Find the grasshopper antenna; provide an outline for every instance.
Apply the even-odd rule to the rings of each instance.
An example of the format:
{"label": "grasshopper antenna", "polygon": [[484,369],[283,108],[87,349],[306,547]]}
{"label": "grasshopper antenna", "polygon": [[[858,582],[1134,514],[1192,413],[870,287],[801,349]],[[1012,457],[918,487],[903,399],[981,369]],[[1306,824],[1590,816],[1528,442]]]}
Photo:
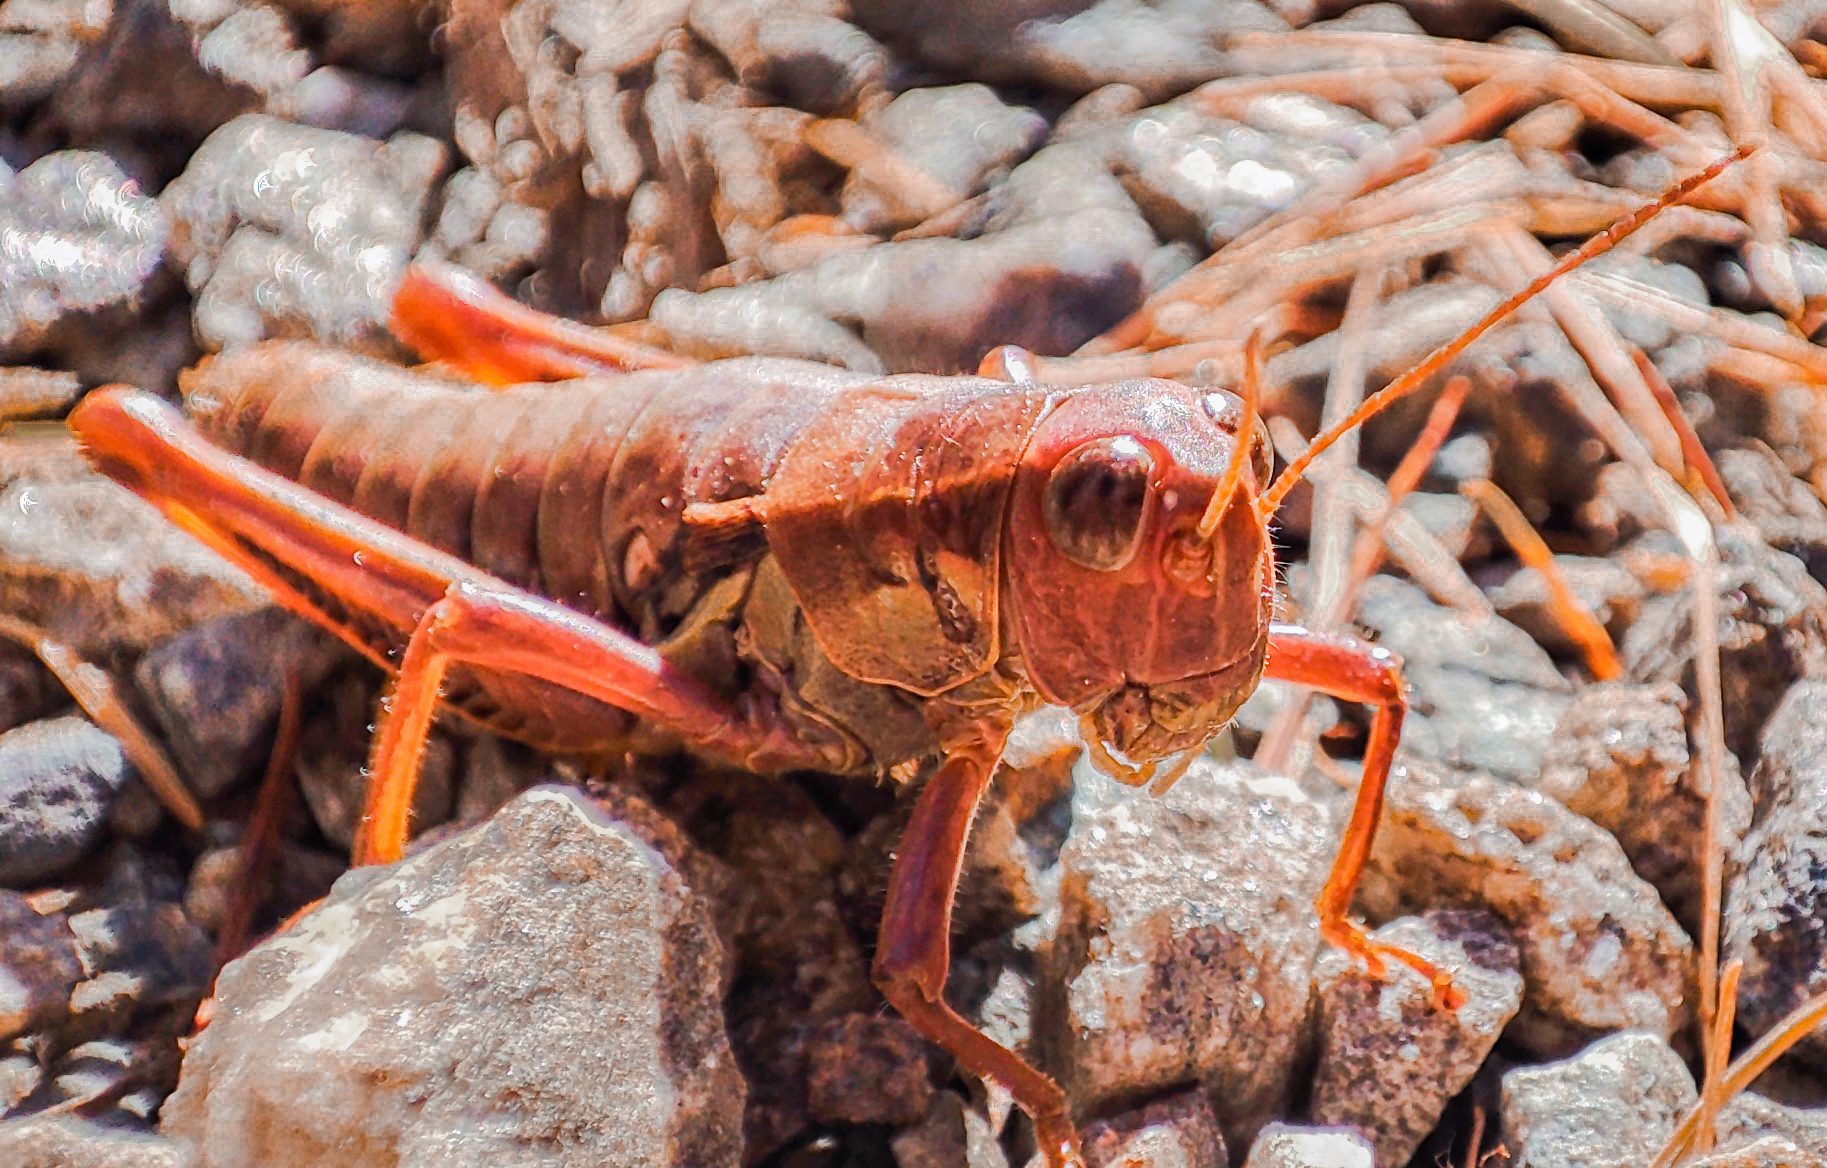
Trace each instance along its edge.
{"label": "grasshopper antenna", "polygon": [[1362,402],[1349,416],[1316,436],[1301,454],[1294,458],[1260,499],[1259,506],[1271,515],[1317,457],[1343,436],[1400,398],[1415,390],[1472,344],[1480,336],[1563,275],[1616,246],[1666,208],[1681,201],[1734,164],[1749,156],[1758,147],[1749,143],[1668,189],[1657,199],[1632,212],[1567,255],[1551,269],[1499,304],[1475,325],[1431,353],[1426,359]]}
{"label": "grasshopper antenna", "polygon": [[1236,433],[1236,437],[1227,467],[1197,528],[1198,538],[1209,539],[1236,493],[1251,462],[1252,447],[1255,442],[1263,364],[1263,341],[1260,328],[1255,328],[1245,343],[1242,388],[1243,411]]}

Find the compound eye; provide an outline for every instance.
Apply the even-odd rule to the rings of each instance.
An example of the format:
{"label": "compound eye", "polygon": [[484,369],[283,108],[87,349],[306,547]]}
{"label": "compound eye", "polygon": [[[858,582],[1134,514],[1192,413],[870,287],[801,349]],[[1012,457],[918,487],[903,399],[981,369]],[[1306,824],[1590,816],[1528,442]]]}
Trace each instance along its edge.
{"label": "compound eye", "polygon": [[1151,495],[1150,480],[1155,462],[1145,446],[1132,436],[1118,436],[1088,441],[1071,452],[1053,469],[1046,491],[1044,517],[1048,535],[1060,552],[1079,565],[1099,571],[1119,570],[1133,558],[1141,540]]}

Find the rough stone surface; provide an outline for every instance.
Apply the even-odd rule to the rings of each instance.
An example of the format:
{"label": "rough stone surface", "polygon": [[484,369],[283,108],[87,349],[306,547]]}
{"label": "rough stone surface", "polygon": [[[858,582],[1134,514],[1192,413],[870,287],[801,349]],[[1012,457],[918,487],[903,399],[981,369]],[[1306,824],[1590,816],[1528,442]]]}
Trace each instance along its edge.
{"label": "rough stone surface", "polygon": [[[1727,895],[1723,941],[1725,958],[1745,961],[1739,992],[1739,1016],[1748,1032],[1761,1034],[1794,1007],[1827,986],[1827,840],[1822,821],[1827,811],[1827,683],[1802,681],[1790,688],[1764,731],[1762,758],[1751,779],[1755,811],[1751,830],[1742,838]],[[1813,1034],[1796,1046],[1796,1053],[1818,1066],[1827,1065],[1827,1041]]]}
{"label": "rough stone surface", "polygon": [[133,306],[161,259],[170,228],[156,201],[141,194],[139,187],[108,155],[86,151],[63,151],[41,158],[15,175],[0,167],[0,236],[8,241],[0,251],[0,359],[26,352],[46,340],[51,329],[67,316],[114,306]]}
{"label": "rough stone surface", "polygon": [[275,606],[217,620],[180,634],[148,651],[137,665],[134,677],[153,710],[176,763],[198,796],[214,797],[266,758],[271,733],[289,677],[308,692],[342,656],[339,644],[313,626]]}
{"label": "rough stone surface", "polygon": [[[1717,526],[1720,567],[1719,641],[1725,735],[1728,748],[1748,765],[1756,758],[1763,729],[1789,685],[1799,678],[1827,679],[1827,592],[1794,556],[1772,549],[1747,524]],[[1698,698],[1693,675],[1690,591],[1681,589],[1645,600],[1641,615],[1618,646],[1628,679],[1643,682],[1678,681],[1693,704]]]}
{"label": "rough stone surface", "polygon": [[[957,1094],[948,1091],[938,1093],[923,1120],[900,1131],[889,1141],[896,1168],[1008,1168],[1007,1157],[997,1140],[989,1120]],[[1104,1167],[1093,1160],[1094,1168]]]}
{"label": "rough stone surface", "polygon": [[179,1088],[163,1109],[164,1132],[199,1147],[199,1168],[262,1162],[359,1168],[393,1164],[736,1165],[745,1090],[724,1035],[721,1004],[723,955],[706,905],[651,842],[566,789],[540,788],[519,797],[487,824],[435,845],[392,868],[352,871],[311,915],[226,968],[218,982],[216,1019],[189,1051]]}
{"label": "rough stone surface", "polygon": [[196,1161],[190,1150],[178,1142],[153,1135],[123,1131],[72,1118],[37,1118],[0,1122],[0,1162],[12,1168],[191,1168]]}
{"label": "rough stone surface", "polygon": [[1754,1092],[1746,1091],[1734,1096],[1722,1106],[1716,1126],[1720,1147],[1724,1149],[1758,1140],[1770,1134],[1781,1136],[1818,1161],[1827,1162],[1827,1110],[1787,1106]]}
{"label": "rough stone surface", "polygon": [[91,476],[60,482],[15,481],[0,492],[0,611],[33,624],[89,659],[145,647],[209,619],[247,610],[265,601],[262,593],[247,577],[162,518],[151,506],[112,482]]}
{"label": "rough stone surface", "polygon": [[852,1013],[826,1026],[807,1049],[807,1093],[812,1116],[824,1123],[874,1123],[901,1126],[916,1122],[928,1114],[933,1092],[926,1065],[924,1040],[899,1016]]}
{"label": "rough stone surface", "polygon": [[1089,1168],[1221,1168],[1228,1163],[1226,1145],[1206,1093],[1193,1089],[1085,1126],[1080,1135]]}
{"label": "rough stone surface", "polygon": [[1319,938],[1312,902],[1330,860],[1327,814],[1286,780],[1202,759],[1162,799],[1122,786],[1084,766],[1079,770],[1070,835],[1063,852],[1058,933],[1038,977],[1033,1022],[1040,1058],[1083,1110],[1197,1081],[1209,1087],[1228,1141],[1244,1143],[1280,1104],[1300,1046]]}
{"label": "rough stone surface", "polygon": [[1519,1168],[1634,1168],[1653,1159],[1686,1110],[1697,1102],[1697,1090],[1684,1062],[1659,1037],[1641,1032],[1626,1032],[1598,1041],[1575,1057],[1545,1066],[1513,1069],[1503,1079],[1502,1120]]}
{"label": "rough stone surface", "polygon": [[[0,1041],[57,1021],[67,1010],[71,990],[84,975],[73,936],[62,913],[40,914],[24,896],[8,891],[0,891]],[[7,1107],[0,1104],[0,1115]]]}
{"label": "rough stone surface", "polygon": [[1685,1162],[1690,1168],[1819,1168],[1825,1162],[1818,1156],[1802,1149],[1781,1135],[1769,1135],[1747,1142],[1719,1148],[1710,1153],[1692,1158]]}
{"label": "rough stone surface", "polygon": [[1498,618],[1481,618],[1433,604],[1418,588],[1388,576],[1375,576],[1364,587],[1359,617],[1383,645],[1402,656],[1411,709],[1403,727],[1403,748],[1409,753],[1519,781],[1534,777],[1568,701],[1568,685],[1544,650],[1520,629]]}
{"label": "rough stone surface", "polygon": [[1693,944],[1647,883],[1634,873],[1615,839],[1545,795],[1484,776],[1459,776],[1410,759],[1393,768],[1383,821],[1357,902],[1374,921],[1437,906],[1485,907],[1506,924],[1518,943],[1525,988],[1523,1007],[1507,1034],[1540,1055],[1567,1054],[1592,1036],[1635,1026],[1670,1036],[1688,1025]]}
{"label": "rough stone surface", "polygon": [[46,879],[80,859],[101,838],[112,802],[134,773],[118,741],[80,716],[67,716],[30,723],[0,735],[0,883],[21,888]]}
{"label": "rough stone surface", "polygon": [[[1584,688],[1558,725],[1538,777],[1530,784],[1616,836],[1637,873],[1654,886],[1686,929],[1696,930],[1702,906],[1700,848],[1705,812],[1704,782],[1688,746],[1685,695],[1672,683],[1649,686],[1600,682]],[[1724,781],[1723,826],[1729,838],[1738,838],[1749,824],[1750,808],[1743,781],[1732,766]]]}
{"label": "rough stone surface", "polygon": [[210,349],[276,336],[308,336],[329,342],[383,347],[388,298],[420,238],[422,205],[443,162],[443,148],[419,135],[401,133],[386,143],[249,113],[214,132],[160,198],[173,223],[172,251],[197,299],[195,321],[198,338]]}
{"label": "rough stone surface", "polygon": [[1266,1128],[1252,1145],[1243,1168],[1375,1168],[1375,1151],[1360,1133],[1348,1128],[1301,1127],[1275,1123]]}
{"label": "rough stone surface", "polygon": [[1358,1127],[1373,1139],[1379,1164],[1403,1165],[1437,1124],[1447,1103],[1468,1084],[1521,1004],[1523,989],[1518,952],[1505,927],[1487,912],[1437,909],[1421,917],[1402,917],[1375,931],[1376,939],[1404,947],[1452,972],[1455,986],[1466,995],[1466,1003],[1453,1013],[1436,1007],[1429,984],[1406,966],[1390,962],[1387,980],[1372,979],[1359,961],[1331,948],[1320,955],[1316,973],[1320,996],[1319,1051],[1308,1114],[1317,1123]]}

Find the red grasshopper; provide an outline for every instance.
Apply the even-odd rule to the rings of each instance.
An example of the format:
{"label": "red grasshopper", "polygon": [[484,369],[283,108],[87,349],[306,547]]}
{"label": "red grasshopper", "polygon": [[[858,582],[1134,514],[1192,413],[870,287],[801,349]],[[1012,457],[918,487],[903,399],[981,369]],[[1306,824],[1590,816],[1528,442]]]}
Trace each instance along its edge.
{"label": "red grasshopper", "polygon": [[698,365],[529,311],[472,281],[415,270],[396,299],[395,330],[425,353],[495,385],[639,369],[559,386],[519,384],[488,396],[372,363],[331,388],[313,365],[363,363],[306,346],[267,346],[214,359],[185,382],[208,439],[162,399],[122,387],[92,392],[69,418],[94,463],[269,586],[277,597],[397,674],[375,745],[355,864],[388,863],[402,855],[419,755],[439,700],[493,729],[554,749],[606,752],[640,744],[643,723],[703,752],[758,770],[808,769],[875,775],[937,754],[894,862],[873,970],[877,985],[908,1021],[973,1073],[1002,1082],[1028,1113],[1053,1168],[1080,1161],[1066,1098],[1049,1078],[977,1031],[944,1003],[951,907],[969,829],[1016,715],[1044,701],[1077,710],[1092,757],[1125,782],[1161,789],[1220,728],[1265,675],[1375,707],[1356,806],[1317,909],[1323,934],[1380,972],[1387,957],[1421,971],[1447,1009],[1458,1001],[1449,975],[1409,952],[1375,942],[1346,914],[1370,849],[1405,706],[1398,661],[1377,647],[1276,623],[1268,517],[1317,453],[1395,398],[1413,390],[1524,300],[1716,175],[1742,152],[1699,173],[1587,244],[1317,439],[1266,491],[1271,455],[1254,406],[1262,346],[1251,340],[1243,397],[1154,379],[1067,388],[1036,383],[1020,350],[992,353],[982,378],[864,377],[801,362],[751,359]]}

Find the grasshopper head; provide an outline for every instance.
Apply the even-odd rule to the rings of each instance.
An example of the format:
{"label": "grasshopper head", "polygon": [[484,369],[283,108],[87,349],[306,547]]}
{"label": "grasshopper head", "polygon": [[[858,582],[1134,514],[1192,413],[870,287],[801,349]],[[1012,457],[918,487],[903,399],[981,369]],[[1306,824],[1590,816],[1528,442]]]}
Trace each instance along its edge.
{"label": "grasshopper head", "polygon": [[[1137,764],[1196,748],[1222,728],[1257,684],[1263,666],[1273,594],[1273,561],[1265,520],[1255,507],[1255,493],[1269,470],[1266,431],[1237,435],[1243,413],[1235,395],[1151,380],[1086,387],[1069,395],[1038,424],[1018,469],[1004,547],[1011,625],[1028,677],[1043,698],[1081,713],[1096,756],[1114,753]],[[1245,479],[1207,537],[1198,529],[1239,440],[1252,443]]]}

